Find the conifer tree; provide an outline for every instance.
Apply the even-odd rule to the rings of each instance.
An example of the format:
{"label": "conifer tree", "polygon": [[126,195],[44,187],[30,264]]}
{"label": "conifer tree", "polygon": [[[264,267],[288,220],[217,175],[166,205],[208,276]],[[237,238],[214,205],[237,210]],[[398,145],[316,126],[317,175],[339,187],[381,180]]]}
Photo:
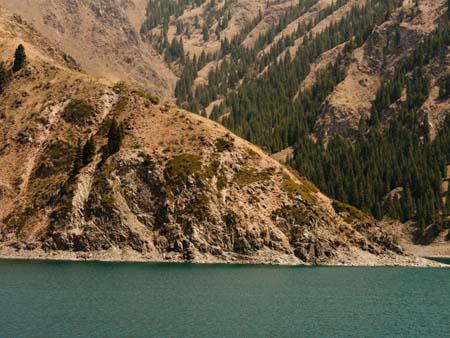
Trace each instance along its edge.
{"label": "conifer tree", "polygon": [[81,145],[81,141],[79,138],[77,144],[73,161],[71,176],[73,178],[77,175],[83,167],[83,150]]}
{"label": "conifer tree", "polygon": [[20,70],[24,67],[26,60],[26,55],[24,46],[21,43],[17,48],[15,54],[15,56],[13,66],[13,72],[16,72]]}
{"label": "conifer tree", "polygon": [[83,148],[82,155],[83,165],[85,166],[91,162],[92,161],[95,154],[96,148],[94,136],[92,135],[86,142]]}
{"label": "conifer tree", "polygon": [[203,33],[202,31],[204,41],[208,41],[209,39],[209,30],[207,25],[205,24],[203,27]]}
{"label": "conifer tree", "polygon": [[111,125],[108,134],[108,141],[107,146],[109,155],[111,155],[119,151],[121,146],[124,135],[123,126],[119,125],[116,119],[111,120]]}

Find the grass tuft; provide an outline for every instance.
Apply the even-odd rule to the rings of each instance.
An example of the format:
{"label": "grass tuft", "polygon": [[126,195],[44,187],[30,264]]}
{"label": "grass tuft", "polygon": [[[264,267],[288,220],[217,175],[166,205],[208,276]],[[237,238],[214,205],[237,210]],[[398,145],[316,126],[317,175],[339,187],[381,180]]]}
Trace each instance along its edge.
{"label": "grass tuft", "polygon": [[235,174],[234,178],[234,182],[235,182],[240,186],[245,186],[254,183],[269,180],[273,175],[274,170],[271,168],[262,171],[258,171],[254,168],[241,168],[241,170]]}
{"label": "grass tuft", "polygon": [[201,173],[202,167],[202,163],[199,157],[195,155],[189,154],[181,154],[168,161],[164,170],[164,174],[166,181],[172,185],[179,186],[183,185],[187,182],[187,178],[192,175],[197,173]]}

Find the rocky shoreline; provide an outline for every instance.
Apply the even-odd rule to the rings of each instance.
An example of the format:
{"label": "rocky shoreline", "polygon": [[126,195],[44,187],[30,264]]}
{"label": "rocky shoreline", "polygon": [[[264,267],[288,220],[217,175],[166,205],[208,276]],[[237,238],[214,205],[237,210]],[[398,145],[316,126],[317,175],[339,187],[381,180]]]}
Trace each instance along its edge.
{"label": "rocky shoreline", "polygon": [[427,259],[410,255],[400,256],[388,255],[376,257],[366,255],[362,252],[356,251],[336,256],[325,262],[321,262],[317,264],[304,263],[292,255],[275,255],[271,252],[261,252],[251,256],[247,256],[232,254],[225,255],[222,257],[217,257],[210,255],[203,255],[192,260],[188,261],[177,255],[169,254],[164,255],[146,254],[140,253],[129,249],[123,250],[118,250],[114,249],[94,252],[45,251],[41,249],[29,250],[17,250],[11,247],[4,246],[0,248],[0,259],[23,260],[75,261],[109,262],[128,263],[170,263],[181,264],[185,263],[200,264],[251,265],[296,266],[332,266],[365,267],[396,267],[439,268],[450,268],[450,265],[448,265]]}

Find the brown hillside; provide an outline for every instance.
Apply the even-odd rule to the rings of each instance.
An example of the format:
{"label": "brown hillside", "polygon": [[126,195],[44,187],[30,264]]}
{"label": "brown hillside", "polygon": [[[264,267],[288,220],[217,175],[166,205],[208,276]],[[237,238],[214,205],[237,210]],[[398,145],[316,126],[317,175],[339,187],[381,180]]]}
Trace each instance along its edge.
{"label": "brown hillside", "polygon": [[63,51],[77,60],[83,70],[94,76],[107,77],[116,80],[126,80],[168,96],[172,94],[176,80],[175,76],[151,45],[142,40],[139,33],[140,26],[145,16],[146,1],[140,0],[126,1],[112,0],[108,1],[96,0],[67,1],[63,0],[37,0],[33,1],[23,0],[0,0],[0,5],[21,16],[29,22],[33,24],[40,33],[50,39]]}

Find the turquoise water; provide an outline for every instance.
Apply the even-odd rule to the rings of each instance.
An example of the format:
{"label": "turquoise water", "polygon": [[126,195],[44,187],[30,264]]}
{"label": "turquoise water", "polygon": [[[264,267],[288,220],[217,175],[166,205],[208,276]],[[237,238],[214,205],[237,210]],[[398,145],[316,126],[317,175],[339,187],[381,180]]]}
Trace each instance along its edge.
{"label": "turquoise water", "polygon": [[431,257],[427,258],[441,263],[442,263],[450,265],[450,258],[433,257]]}
{"label": "turquoise water", "polygon": [[450,333],[450,269],[299,267],[168,265],[70,262],[0,261],[0,337],[230,337],[448,337]]}

